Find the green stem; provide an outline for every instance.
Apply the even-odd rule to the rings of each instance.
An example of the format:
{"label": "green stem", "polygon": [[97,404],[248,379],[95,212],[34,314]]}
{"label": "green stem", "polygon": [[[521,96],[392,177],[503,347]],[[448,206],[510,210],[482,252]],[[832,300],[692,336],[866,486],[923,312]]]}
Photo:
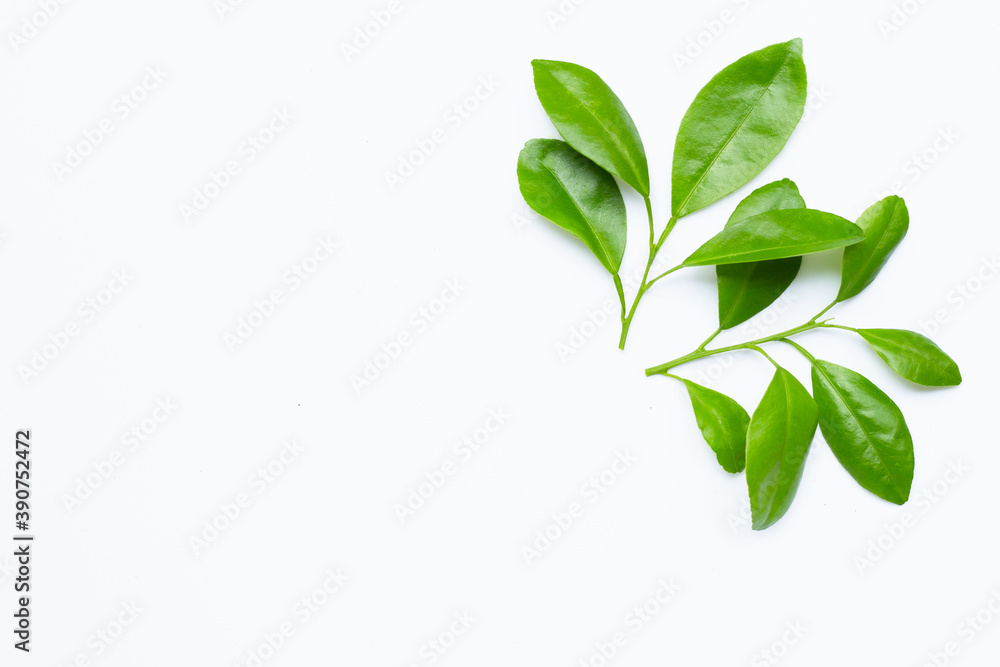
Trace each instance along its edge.
{"label": "green stem", "polygon": [[717,330],[708,337],[697,349],[697,351],[704,351],[708,344],[714,340],[722,331],[721,325]]}
{"label": "green stem", "polygon": [[651,202],[648,196],[644,198],[646,206],[650,232],[649,242],[650,246],[650,252],[641,283],[632,306],[627,315],[622,317],[622,331],[619,344],[619,349],[624,349],[629,329],[639,303],[646,291],[660,278],[681,267],[679,266],[658,277],[652,281],[648,281],[649,273],[656,256],[679,219],[672,217],[658,240],[654,243],[655,234]]}
{"label": "green stem", "polygon": [[647,289],[650,287],[662,278],[680,269],[686,267],[682,264],[674,267],[666,271],[648,282]]}
{"label": "green stem", "polygon": [[764,343],[776,341],[823,326],[813,320],[798,327],[780,333],[739,344],[709,350],[705,349],[700,349],[686,355],[660,365],[646,369],[645,374],[650,376],[664,373],[676,367],[689,362],[723,353],[740,350],[753,349]]}
{"label": "green stem", "polygon": [[812,355],[804,348],[800,345],[789,339],[781,339],[781,342],[788,344],[795,348],[806,358],[812,363],[816,363],[816,358]]}
{"label": "green stem", "polygon": [[846,326],[832,324],[828,324],[824,322],[820,325],[827,328],[835,328],[849,331],[857,333],[858,330],[854,328]]}
{"label": "green stem", "polygon": [[614,282],[621,306],[621,317],[623,324],[625,320],[626,306],[626,302],[622,283],[619,275],[616,273],[613,277]]}
{"label": "green stem", "polygon": [[819,318],[833,308],[839,302],[836,300],[834,300],[819,313],[810,320],[815,323]]}
{"label": "green stem", "polygon": [[776,367],[774,368],[780,369],[780,365],[761,348],[755,345],[753,345],[748,348],[760,353],[762,355]]}
{"label": "green stem", "polygon": [[[619,344],[619,349],[624,351],[625,344],[630,326],[631,322],[631,316],[625,317],[623,315],[622,323],[622,327],[620,339]],[[624,308],[623,311],[624,314]]]}
{"label": "green stem", "polygon": [[649,227],[649,243],[651,249],[654,245],[655,234],[652,206],[650,198],[647,195],[644,199],[646,208]]}
{"label": "green stem", "polygon": [[740,344],[709,350],[704,348],[721,332],[721,328],[713,334],[693,352],[663,364],[645,370],[646,376],[665,374],[671,369],[683,364],[700,359],[728,352],[749,349],[758,351],[767,356],[759,346],[764,343],[776,341],[780,341],[795,344],[785,339],[797,334],[821,327],[847,329],[855,332],[852,328],[828,324],[829,319],[821,322],[817,321],[838,303],[836,299],[806,323],[798,327],[776,334]]}

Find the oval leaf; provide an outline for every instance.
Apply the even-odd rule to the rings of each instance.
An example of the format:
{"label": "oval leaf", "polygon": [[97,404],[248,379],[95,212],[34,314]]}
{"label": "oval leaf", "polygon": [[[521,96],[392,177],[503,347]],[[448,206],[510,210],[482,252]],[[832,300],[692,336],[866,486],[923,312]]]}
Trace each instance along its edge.
{"label": "oval leaf", "polygon": [[733,399],[725,395],[687,380],[682,380],[688,391],[698,426],[704,438],[716,455],[719,463],[728,473],[738,473],[745,469],[746,453],[746,436],[750,418],[746,411]]}
{"label": "oval leaf", "polygon": [[528,142],[520,154],[517,171],[521,193],[529,206],[538,213],[577,236],[589,247],[609,272],[617,274],[624,254],[626,239],[626,212],[623,199],[617,183],[609,173],[562,141],[549,139],[537,139]]}
{"label": "oval leaf", "polygon": [[786,513],[791,504],[800,482],[806,457],[818,424],[818,410],[815,402],[808,392],[792,374],[783,368],[778,368],[760,403],[752,416],[748,430],[746,469],[750,497],[753,530],[762,530],[774,524]]}
{"label": "oval leaf", "polygon": [[806,208],[805,203],[795,183],[787,178],[763,186],[755,190],[739,203],[727,223],[727,227],[760,214],[778,210]]}
{"label": "oval leaf", "polygon": [[839,462],[863,488],[886,500],[901,505],[909,498],[914,468],[914,458],[912,438],[901,411],[889,397],[866,378],[851,370],[826,361],[817,360],[813,363],[812,376],[813,391],[819,408],[819,424],[824,437]]}
{"label": "oval leaf", "polygon": [[810,209],[786,209],[759,214],[728,227],[707,242],[684,261],[684,266],[695,266],[729,264],[793,257],[851,245],[864,240],[864,233],[858,226],[836,215]]}
{"label": "oval leaf", "polygon": [[867,209],[856,223],[864,230],[866,237],[864,241],[845,250],[843,260],[841,286],[836,300],[843,301],[857,295],[873,281],[907,232],[909,220],[908,212],[904,200],[893,195],[878,202]]}
{"label": "oval leaf", "polygon": [[962,379],[959,367],[945,352],[930,339],[918,333],[904,330],[890,329],[858,329],[857,333],[868,342],[889,367],[906,379],[925,386],[955,386],[960,384]]}
{"label": "oval leaf", "polygon": [[637,128],[621,101],[600,77],[591,70],[571,63],[535,59],[532,63],[537,95],[545,111],[565,141],[578,151],[627,183],[646,198],[650,192],[647,160]]}
{"label": "oval leaf", "polygon": [[802,41],[796,39],[785,43],[772,45],[744,57],[722,70],[700,91],[682,119],[675,145],[672,178],[672,212],[678,218],[700,209],[737,190],[759,173],[782,149],[802,116],[806,99],[806,72],[802,57]]}
{"label": "oval leaf", "polygon": [[[719,294],[719,320],[721,329],[729,329],[753,317],[776,300],[794,280],[801,265],[801,256],[767,261],[722,265],[716,268]],[[805,209],[805,204],[795,184],[787,178],[764,186],[754,191],[739,204],[727,223],[726,228],[758,214],[776,210]]]}

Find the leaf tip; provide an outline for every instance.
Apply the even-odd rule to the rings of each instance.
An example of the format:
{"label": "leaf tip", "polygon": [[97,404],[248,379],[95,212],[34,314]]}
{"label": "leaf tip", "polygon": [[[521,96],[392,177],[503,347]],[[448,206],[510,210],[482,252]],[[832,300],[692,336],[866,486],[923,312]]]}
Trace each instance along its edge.
{"label": "leaf tip", "polygon": [[905,489],[898,489],[898,493],[891,496],[887,494],[882,496],[886,500],[896,505],[901,506],[907,503],[911,494],[912,482],[912,476],[909,484],[907,485]]}

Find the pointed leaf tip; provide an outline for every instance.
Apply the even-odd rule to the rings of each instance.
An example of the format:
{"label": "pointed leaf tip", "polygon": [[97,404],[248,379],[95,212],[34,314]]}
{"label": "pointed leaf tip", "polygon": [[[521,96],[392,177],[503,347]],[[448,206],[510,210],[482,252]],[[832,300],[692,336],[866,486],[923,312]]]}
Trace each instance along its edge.
{"label": "pointed leaf tip", "polygon": [[775,44],[747,55],[721,70],[698,93],[682,119],[675,143],[672,173],[672,213],[679,218],[703,208],[742,187],[767,166],[784,146],[803,114],[807,95],[805,66],[801,54],[801,39]]}
{"label": "pointed leaf tip", "polygon": [[569,62],[536,60],[532,62],[537,96],[545,111],[563,139],[579,152],[638,191],[645,198],[650,192],[647,159],[639,133],[631,117],[618,97],[599,75],[587,68]]}

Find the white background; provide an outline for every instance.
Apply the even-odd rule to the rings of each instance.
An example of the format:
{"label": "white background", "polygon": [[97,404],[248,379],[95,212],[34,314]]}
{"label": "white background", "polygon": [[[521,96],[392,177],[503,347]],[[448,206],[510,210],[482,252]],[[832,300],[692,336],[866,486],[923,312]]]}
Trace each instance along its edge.
{"label": "white background", "polygon": [[[756,665],[773,645],[782,665],[921,665],[955,641],[949,664],[988,665],[1000,654],[1000,617],[970,635],[962,625],[1000,591],[996,518],[995,352],[997,219],[987,200],[996,193],[998,9],[992,2],[909,2],[889,33],[893,2],[771,0],[709,3],[589,0],[559,16],[559,2],[404,1],[389,25],[349,59],[342,49],[386,2],[247,1],[221,14],[211,0],[153,3],[100,0],[60,4],[52,19],[35,19],[44,2],[3,2],[0,312],[4,312],[0,426],[12,451],[15,429],[31,428],[33,439],[33,653],[12,650],[13,558],[2,555],[3,665],[243,665],[284,622],[295,630],[266,665],[602,665],[599,646],[621,631],[627,641],[606,664]],[[795,504],[780,524],[760,534],[748,528],[745,478],[722,473],[697,429],[683,387],[669,379],[644,377],[643,368],[686,353],[716,327],[713,269],[689,270],[664,279],[643,301],[623,354],[614,320],[600,326],[572,356],[557,352],[615,292],[607,274],[581,244],[524,208],[513,169],[524,140],[556,135],[533,95],[531,58],[575,61],[598,71],[626,103],[647,146],[659,229],[668,216],[670,159],[678,122],[694,95],[715,72],[751,50],[803,37],[813,107],[780,156],[750,186],[792,177],[810,206],[854,218],[898,181],[911,213],[911,232],[873,286],[832,313],[843,324],[925,330],[960,363],[966,381],[956,389],[924,390],[897,378],[859,341],[838,330],[801,337],[814,354],[862,371],[898,401],[914,435],[917,461],[912,500],[900,509],[860,489],[817,436]],[[747,326],[771,333],[797,325],[825,306],[837,289],[838,253],[811,258],[783,301]],[[682,369],[754,408],[771,375],[767,361],[748,353]],[[682,221],[660,260],[670,267],[719,229],[747,189]],[[403,184],[391,190],[384,177],[438,127],[446,138]],[[404,523],[395,507],[449,460],[455,473]],[[522,549],[575,501],[583,513],[530,564]],[[623,275],[645,264],[642,201],[626,191],[632,224]],[[181,210],[232,159],[241,170],[201,213],[186,220]],[[350,381],[402,332],[412,341],[360,394]],[[510,417],[469,461],[456,454],[455,443],[484,424],[492,408]],[[233,351],[225,339],[276,288],[285,300]],[[282,278],[328,236],[339,246],[297,290]],[[350,580],[304,621],[293,607],[338,569]],[[293,439],[304,449],[260,494],[250,478]],[[54,167],[106,118],[114,129],[60,180]],[[240,145],[267,126],[276,108],[295,117],[251,162]],[[635,460],[593,504],[583,488],[621,453]],[[656,593],[662,579],[681,589],[638,629],[625,616]],[[252,503],[200,549],[191,545],[228,504],[245,492]],[[433,664],[427,647],[464,612],[476,620]],[[461,294],[425,329],[412,319],[457,279]],[[460,123],[446,121],[447,110],[474,95],[483,76],[499,85]],[[167,73],[123,119],[117,100],[142,84],[148,66]],[[115,632],[123,603],[142,610],[108,647],[96,632]],[[793,349],[773,352],[803,379],[808,369]],[[179,406],[152,431],[157,399]],[[132,451],[122,435],[143,426],[152,433]],[[132,277],[118,294],[101,293],[121,269]],[[699,38],[704,46],[683,66],[675,58]],[[110,298],[92,319],[82,301]],[[911,160],[926,151],[934,162],[923,170]],[[13,512],[5,489],[3,536]],[[747,337],[739,326],[718,344]],[[909,513],[910,527],[889,530]]]}

